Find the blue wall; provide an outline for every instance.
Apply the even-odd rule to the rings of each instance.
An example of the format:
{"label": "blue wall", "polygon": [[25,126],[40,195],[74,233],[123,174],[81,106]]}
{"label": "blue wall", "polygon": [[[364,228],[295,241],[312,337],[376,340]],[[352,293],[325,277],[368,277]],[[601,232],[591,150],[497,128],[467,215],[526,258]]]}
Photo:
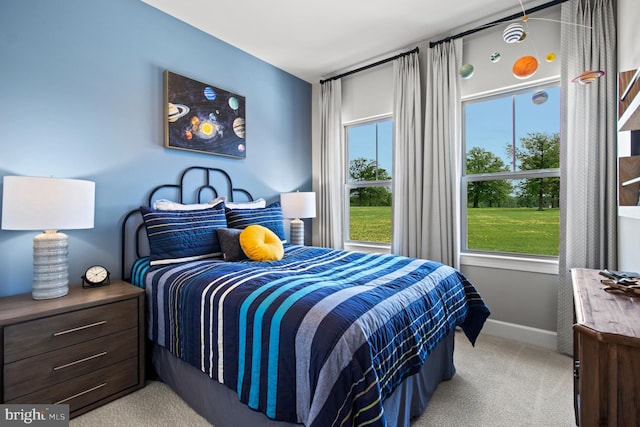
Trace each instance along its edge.
{"label": "blue wall", "polygon": [[[228,171],[235,184],[271,201],[282,191],[311,190],[311,85],[137,0],[55,0],[9,0],[0,4],[0,175],[28,175],[88,179],[96,182],[96,205],[95,228],[90,230],[69,230],[71,283],[77,283],[86,267],[93,264],[103,264],[118,278],[120,269],[119,230],[123,214],[143,203],[149,189],[159,184],[176,182],[180,170],[192,165],[219,167]],[[164,148],[163,115],[163,72],[167,69],[246,97],[247,141],[246,160]],[[31,291],[32,232],[0,230],[0,296]]]}

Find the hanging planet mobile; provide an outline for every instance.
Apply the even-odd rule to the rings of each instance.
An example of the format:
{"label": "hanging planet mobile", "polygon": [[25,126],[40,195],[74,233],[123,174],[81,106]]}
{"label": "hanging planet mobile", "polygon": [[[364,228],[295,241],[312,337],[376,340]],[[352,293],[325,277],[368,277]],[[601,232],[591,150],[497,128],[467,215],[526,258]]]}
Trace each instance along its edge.
{"label": "hanging planet mobile", "polygon": [[532,101],[534,105],[540,105],[544,103],[548,100],[549,94],[545,91],[536,91],[532,96]]}
{"label": "hanging planet mobile", "polygon": [[503,33],[503,38],[505,42],[510,44],[518,42],[522,40],[524,33],[524,28],[522,24],[518,23],[512,23],[506,27]]}
{"label": "hanging planet mobile", "polygon": [[460,71],[460,76],[464,79],[468,79],[472,76],[474,72],[474,68],[473,65],[469,64],[465,64],[460,67],[459,73]]}
{"label": "hanging planet mobile", "polygon": [[592,83],[600,77],[606,73],[602,70],[597,71],[588,70],[571,80],[572,83],[578,83],[583,85],[587,85]]}
{"label": "hanging planet mobile", "polygon": [[523,56],[516,61],[513,66],[512,71],[514,76],[519,79],[526,79],[534,75],[538,68],[538,62],[536,58],[532,56]]}

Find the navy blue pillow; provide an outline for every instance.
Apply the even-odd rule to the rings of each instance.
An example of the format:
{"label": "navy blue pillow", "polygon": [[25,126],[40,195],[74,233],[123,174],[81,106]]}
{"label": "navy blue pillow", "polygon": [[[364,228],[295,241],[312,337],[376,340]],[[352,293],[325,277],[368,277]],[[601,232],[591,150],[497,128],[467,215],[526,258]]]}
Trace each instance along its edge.
{"label": "navy blue pillow", "polygon": [[228,228],[243,229],[250,225],[258,224],[271,230],[279,237],[282,242],[286,242],[286,238],[284,230],[284,224],[280,202],[275,202],[264,208],[248,209],[233,209],[225,208],[227,223]]}
{"label": "navy blue pillow", "polygon": [[200,210],[177,211],[169,210],[157,210],[144,206],[140,208],[147,232],[150,249],[150,266],[168,264],[207,258],[222,258],[222,253],[216,230],[227,226],[224,208],[224,204],[219,204],[211,208]]}

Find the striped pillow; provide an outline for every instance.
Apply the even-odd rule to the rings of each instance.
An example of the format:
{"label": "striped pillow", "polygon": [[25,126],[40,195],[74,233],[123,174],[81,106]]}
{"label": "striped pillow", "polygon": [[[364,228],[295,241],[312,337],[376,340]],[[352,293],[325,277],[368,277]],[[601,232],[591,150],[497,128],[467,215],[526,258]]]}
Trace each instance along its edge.
{"label": "striped pillow", "polygon": [[144,279],[147,272],[150,266],[149,261],[149,257],[142,257],[135,260],[131,270],[131,274],[130,283],[141,288],[145,288],[145,284]]}
{"label": "striped pillow", "polygon": [[282,242],[286,243],[286,238],[284,230],[284,224],[280,202],[275,202],[263,208],[255,209],[225,209],[227,222],[227,226],[230,228],[243,229],[250,225],[260,225],[269,229],[275,233],[279,237]]}
{"label": "striped pillow", "polygon": [[207,258],[221,258],[222,252],[215,229],[227,226],[223,203],[210,208],[199,210],[178,211],[156,210],[144,206],[140,208],[146,228],[150,249],[150,266],[176,263]]}

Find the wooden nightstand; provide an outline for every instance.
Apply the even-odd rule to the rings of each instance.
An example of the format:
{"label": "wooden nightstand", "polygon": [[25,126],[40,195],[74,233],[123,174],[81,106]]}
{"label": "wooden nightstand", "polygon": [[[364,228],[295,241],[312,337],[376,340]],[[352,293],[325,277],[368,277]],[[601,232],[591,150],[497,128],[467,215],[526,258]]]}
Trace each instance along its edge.
{"label": "wooden nightstand", "polygon": [[640,426],[640,373],[637,368],[637,363],[640,356],[640,299],[618,292],[606,292],[600,281],[599,269],[571,269],[575,304],[574,345],[574,408],[576,412],[576,419],[581,427],[600,426]]}
{"label": "wooden nightstand", "polygon": [[68,296],[47,300],[33,300],[30,293],[0,298],[0,332],[2,336],[2,402],[38,404],[63,403],[70,405],[70,416],[74,417],[143,387],[145,382],[144,349],[144,290],[122,281],[114,280],[110,286],[84,290],[80,285],[70,286]]}

